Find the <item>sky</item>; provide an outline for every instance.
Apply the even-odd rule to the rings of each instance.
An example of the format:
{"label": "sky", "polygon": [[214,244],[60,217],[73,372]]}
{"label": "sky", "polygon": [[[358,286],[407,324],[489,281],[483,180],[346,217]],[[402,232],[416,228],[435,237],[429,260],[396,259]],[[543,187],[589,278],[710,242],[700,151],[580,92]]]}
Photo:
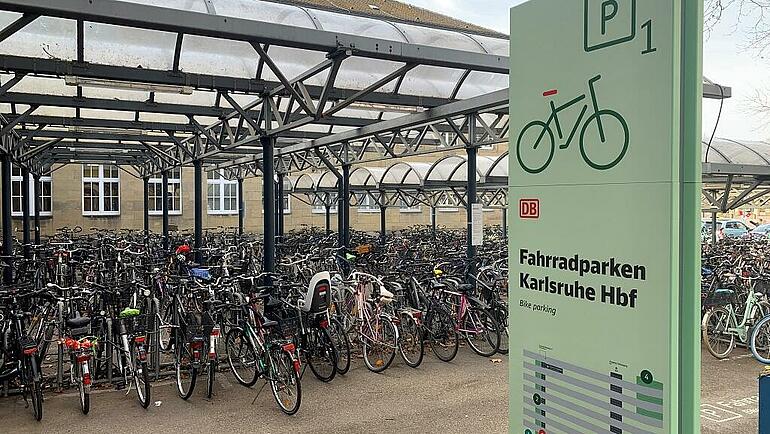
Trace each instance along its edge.
{"label": "sky", "polygon": [[[720,120],[717,125],[717,120],[720,104],[714,100],[703,100],[703,136],[709,138],[716,127],[716,136],[736,140],[770,140],[770,112],[765,114],[758,111],[755,103],[758,93],[770,96],[770,81],[767,77],[770,72],[770,51],[764,54],[749,46],[749,38],[752,22],[750,17],[739,18],[735,11],[725,15],[722,21],[704,36],[704,75],[715,82],[732,88],[733,97],[725,101]],[[509,9],[527,0],[403,0],[402,1],[505,33],[509,33]]]}

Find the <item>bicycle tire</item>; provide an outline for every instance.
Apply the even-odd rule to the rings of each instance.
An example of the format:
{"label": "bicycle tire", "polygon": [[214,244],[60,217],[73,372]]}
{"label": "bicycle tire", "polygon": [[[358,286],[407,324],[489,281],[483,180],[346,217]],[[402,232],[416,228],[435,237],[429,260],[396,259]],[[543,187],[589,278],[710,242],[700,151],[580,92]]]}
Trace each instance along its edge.
{"label": "bicycle tire", "polygon": [[[258,360],[256,355],[256,351],[250,341],[244,337],[242,329],[238,328],[232,328],[227,333],[225,339],[225,344],[229,366],[238,383],[246,387],[251,387],[257,382],[259,377]],[[236,369],[236,359],[239,365],[247,366],[251,363],[255,369],[242,373]],[[246,354],[244,358],[244,351]]]}
{"label": "bicycle tire", "polygon": [[[702,338],[705,343],[708,350],[716,359],[725,359],[730,353],[734,347],[736,338],[734,334],[728,331],[729,339],[724,350],[719,349],[715,347],[715,343],[721,341],[720,336],[725,334],[722,329],[727,330],[729,327],[729,313],[724,307],[717,307],[708,312],[703,318],[702,327]],[[718,336],[713,340],[711,335],[714,334],[714,327],[717,327]],[[716,320],[717,324],[711,324],[713,317],[719,316]]]}
{"label": "bicycle tire", "polygon": [[90,410],[90,393],[86,390],[86,386],[84,382],[82,369],[80,363],[75,363],[74,366],[77,375],[76,376],[78,380],[79,401],[82,413],[87,416]]}
{"label": "bicycle tire", "polygon": [[440,360],[444,362],[451,362],[457,355],[459,348],[459,337],[456,331],[454,320],[449,312],[444,308],[434,305],[428,312],[425,328],[426,337],[430,344],[432,353]]}
{"label": "bicycle tire", "polygon": [[[278,347],[274,347],[271,351],[274,353],[267,358],[270,360],[270,377],[269,381],[274,398],[282,412],[288,415],[295,415],[301,406],[301,383],[299,375],[294,368],[293,359],[291,355]],[[293,388],[295,399],[292,403],[279,397],[279,391],[287,391],[290,395]]]}
{"label": "bicycle tire", "polygon": [[39,370],[37,366],[37,361],[35,356],[27,356],[25,364],[26,366],[25,381],[30,390],[30,395],[33,411],[33,415],[36,421],[41,421],[43,416],[43,406],[42,387]]}
{"label": "bicycle tire", "polygon": [[[184,401],[190,398],[195,388],[198,373],[193,361],[193,356],[189,350],[190,347],[186,340],[179,337],[185,334],[180,328],[175,328],[175,369],[177,389],[179,395]],[[183,384],[183,375],[187,375],[189,380],[189,387]],[[183,364],[185,356],[187,359],[187,363],[189,363],[189,368]]]}
{"label": "bicycle tire", "polygon": [[[314,335],[313,342],[308,342],[307,355],[307,361],[311,371],[317,379],[323,382],[331,382],[334,378],[336,374],[337,358],[337,352],[334,346],[334,342],[326,329],[312,329],[308,331]],[[328,357],[328,363],[322,359],[320,360],[315,357],[316,353],[324,357]],[[328,372],[321,369],[322,368],[328,368]]]}
{"label": "bicycle tire", "polygon": [[207,399],[212,399],[213,395],[214,384],[216,372],[216,360],[210,360],[208,364],[207,387]]}
{"label": "bicycle tire", "polygon": [[[403,360],[409,367],[416,368],[420,366],[424,357],[425,343],[422,337],[422,331],[420,326],[412,315],[403,312],[400,317],[399,336],[399,352]],[[406,354],[405,346],[410,349],[414,349],[413,353]]]}
{"label": "bicycle tire", "polygon": [[[753,328],[750,340],[750,347],[752,354],[757,361],[764,364],[770,364],[770,314],[759,321]],[[761,336],[761,345],[756,344]],[[760,348],[763,352],[767,356],[760,354]]]}
{"label": "bicycle tire", "polygon": [[[552,162],[556,148],[554,135],[549,125],[541,121],[532,121],[522,129],[517,141],[516,152],[517,159],[522,169],[531,174],[536,174],[545,170]],[[546,162],[536,168],[529,167],[523,160],[521,153],[521,148],[522,146],[521,141],[527,131],[531,128],[537,126],[542,127],[550,140],[550,152]],[[534,149],[537,144],[531,148]]]}
{"label": "bicycle tire", "polygon": [[[481,325],[486,332],[482,334],[483,338],[480,341],[474,338],[470,333],[466,332],[465,336],[472,350],[477,354],[483,357],[490,357],[498,352],[500,344],[500,331],[499,326],[494,316],[487,309],[475,307],[469,309],[465,317],[466,325],[469,319],[474,322],[473,327]],[[479,345],[487,343],[491,346],[487,351]],[[478,321],[474,321],[474,317],[478,316]]]}
{"label": "bicycle tire", "polygon": [[337,364],[336,368],[338,374],[343,375],[349,371],[351,364],[351,345],[349,336],[341,322],[336,318],[332,318],[330,325],[330,334],[334,342],[337,353]]}
{"label": "bicycle tire", "polygon": [[[581,155],[584,161],[591,167],[597,170],[607,170],[616,166],[624,157],[628,150],[629,144],[629,131],[627,123],[623,117],[618,113],[612,110],[599,110],[587,119],[581,131],[580,142],[579,146]],[[588,127],[595,118],[598,123],[602,115],[612,117],[619,122],[625,136],[625,140],[621,151],[617,157],[609,163],[603,164],[598,164],[589,157],[585,149],[585,135]]]}
{"label": "bicycle tire", "polygon": [[[398,335],[395,326],[389,317],[383,316],[373,317],[370,321],[375,321],[379,319],[379,324],[382,324],[381,341],[376,344],[381,348],[388,347],[390,350],[386,355],[384,351],[381,358],[372,357],[371,351],[374,347],[372,342],[365,338],[363,338],[362,350],[365,364],[369,370],[375,373],[380,373],[386,370],[394,360],[398,346]],[[376,325],[373,328],[370,322],[370,328],[374,334],[378,334],[375,329]],[[372,338],[378,339],[380,336],[372,336]]]}

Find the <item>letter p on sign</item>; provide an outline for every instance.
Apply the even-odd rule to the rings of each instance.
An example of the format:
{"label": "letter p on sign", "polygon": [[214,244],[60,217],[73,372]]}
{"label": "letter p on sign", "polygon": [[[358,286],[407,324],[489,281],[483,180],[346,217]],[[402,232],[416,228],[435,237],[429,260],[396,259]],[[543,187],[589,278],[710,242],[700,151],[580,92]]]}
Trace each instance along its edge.
{"label": "letter p on sign", "polygon": [[540,214],[540,206],[539,199],[521,199],[519,202],[519,212],[520,218],[525,219],[538,219]]}

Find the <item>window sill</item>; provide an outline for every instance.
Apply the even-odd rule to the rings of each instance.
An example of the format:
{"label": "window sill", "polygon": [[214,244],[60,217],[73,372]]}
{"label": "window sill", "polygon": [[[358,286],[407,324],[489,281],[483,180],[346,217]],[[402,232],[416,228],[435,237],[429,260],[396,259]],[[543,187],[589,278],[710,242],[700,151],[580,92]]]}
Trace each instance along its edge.
{"label": "window sill", "polygon": [[378,209],[360,209],[360,207],[357,211],[358,213],[371,214],[380,213],[380,210]]}
{"label": "window sill", "polygon": [[87,213],[83,212],[81,216],[94,218],[105,217],[120,217],[120,212],[113,212],[91,213]]}
{"label": "window sill", "polygon": [[[312,210],[311,213],[314,214],[321,215],[325,215],[327,211],[323,210]],[[335,210],[330,210],[330,214],[337,214],[337,211]]]}
{"label": "window sill", "polygon": [[238,211],[213,211],[209,210],[207,213],[208,215],[217,216],[229,216],[238,215]]}
{"label": "window sill", "polygon": [[[148,213],[149,216],[156,217],[162,217],[162,212],[152,211]],[[182,215],[182,211],[169,211],[168,215],[171,216],[180,216]]]}
{"label": "window sill", "polygon": [[422,209],[400,209],[399,212],[403,214],[418,214],[422,213]]}

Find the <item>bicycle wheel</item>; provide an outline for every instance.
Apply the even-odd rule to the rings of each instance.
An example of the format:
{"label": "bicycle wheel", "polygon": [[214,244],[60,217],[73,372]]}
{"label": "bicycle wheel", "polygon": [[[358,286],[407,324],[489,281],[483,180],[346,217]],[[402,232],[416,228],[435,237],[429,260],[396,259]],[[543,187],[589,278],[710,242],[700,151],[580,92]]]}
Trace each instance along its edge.
{"label": "bicycle wheel", "polygon": [[417,322],[414,317],[406,312],[402,312],[400,316],[399,333],[399,351],[404,362],[409,366],[416,369],[421,364],[424,357],[424,341],[422,338],[422,331],[420,326]]}
{"label": "bicycle wheel", "polygon": [[157,333],[158,344],[161,351],[167,351],[171,348],[173,332],[173,328],[169,326],[173,323],[174,313],[172,304],[168,303],[157,315],[156,322],[158,325],[158,335]]}
{"label": "bicycle wheel", "polygon": [[[624,118],[617,112],[610,110],[599,110],[587,119],[582,129],[580,139],[580,149],[581,155],[585,162],[591,167],[597,170],[607,170],[617,165],[624,157],[628,149],[629,141],[629,131],[628,126]],[[586,135],[589,125],[595,121],[598,141],[590,143],[590,152],[592,156],[588,155]],[[615,146],[608,149],[604,146],[608,142],[612,142],[619,139],[618,143],[622,142],[622,147]]]}
{"label": "bicycle wheel", "polygon": [[207,387],[207,399],[211,399],[213,395],[214,381],[217,367],[216,366],[216,360],[210,360],[208,364]]}
{"label": "bicycle wheel", "polygon": [[[88,414],[90,410],[90,394],[88,389],[84,381],[83,371],[81,365],[76,362],[73,365],[73,369],[75,372],[75,377],[77,382],[78,382],[79,400],[81,410],[84,415]],[[74,363],[74,356],[73,361]]]}
{"label": "bicycle wheel", "polygon": [[465,316],[462,329],[466,330],[464,333],[467,340],[474,352],[483,357],[490,357],[498,351],[500,343],[500,333],[499,326],[493,315],[486,309],[478,307],[471,307]]}
{"label": "bicycle wheel", "polygon": [[459,341],[454,322],[450,313],[442,307],[434,305],[429,311],[426,317],[425,332],[425,338],[430,344],[432,351],[436,357],[445,362],[449,362],[455,358],[459,348]]}
{"label": "bicycle wheel", "polygon": [[179,396],[186,401],[192,394],[197,380],[197,369],[194,364],[194,357],[191,351],[190,345],[183,337],[185,333],[180,328],[176,328],[174,333],[175,345],[175,369],[177,389]]}
{"label": "bicycle wheel", "polygon": [[250,387],[256,383],[259,377],[258,360],[255,349],[244,335],[242,329],[238,328],[232,328],[226,335],[225,342],[228,361],[231,371],[238,382],[243,386]]}
{"label": "bicycle wheel", "polygon": [[750,348],[755,359],[761,363],[770,364],[770,316],[766,316],[755,325],[752,332],[750,340]]}
{"label": "bicycle wheel", "polygon": [[509,350],[508,348],[509,344],[508,325],[508,314],[507,303],[500,301],[495,306],[492,311],[500,329],[500,341],[498,353],[503,354],[508,354]]}
{"label": "bicycle wheel", "polygon": [[[523,128],[518,138],[516,148],[517,159],[522,169],[531,174],[536,174],[545,170],[550,164],[553,159],[555,151],[555,141],[553,133],[549,125],[541,121],[533,121]],[[542,143],[544,135],[546,138],[546,143]]]}
{"label": "bicycle wheel", "polygon": [[269,351],[270,369],[269,382],[274,397],[281,410],[288,415],[293,415],[298,411],[301,403],[301,384],[299,376],[294,367],[293,359],[289,353],[285,351],[279,346],[275,346]]}
{"label": "bicycle wheel", "polygon": [[132,352],[132,360],[134,364],[134,383],[137,393],[137,398],[141,406],[146,409],[149,405],[151,397],[149,374],[146,361],[141,361],[139,357],[138,349],[137,345],[133,345]]}
{"label": "bicycle wheel", "polygon": [[26,356],[24,364],[24,375],[25,389],[29,389],[32,408],[34,417],[36,421],[41,421],[43,414],[43,406],[42,387],[40,375],[37,363],[35,356]]}
{"label": "bicycle wheel", "polygon": [[336,356],[337,363],[336,368],[338,374],[343,375],[349,371],[351,363],[351,344],[348,334],[340,321],[333,317],[330,323],[329,333],[334,343],[335,349],[337,353]]}
{"label": "bicycle wheel", "polygon": [[736,335],[729,331],[730,321],[730,315],[727,309],[721,307],[717,307],[706,314],[703,320],[702,327],[702,338],[706,345],[709,352],[717,359],[724,359],[730,354],[735,344]]}
{"label": "bicycle wheel", "polygon": [[362,348],[364,360],[365,364],[370,371],[377,373],[382,372],[389,367],[395,357],[398,342],[397,332],[393,323],[388,317],[382,316],[379,317],[373,316],[366,327],[367,333],[371,333],[371,336],[362,338],[363,343]]}
{"label": "bicycle wheel", "polygon": [[337,355],[333,341],[327,330],[313,328],[308,331],[306,352],[307,356],[307,362],[314,375],[322,382],[331,382],[336,375]]}

